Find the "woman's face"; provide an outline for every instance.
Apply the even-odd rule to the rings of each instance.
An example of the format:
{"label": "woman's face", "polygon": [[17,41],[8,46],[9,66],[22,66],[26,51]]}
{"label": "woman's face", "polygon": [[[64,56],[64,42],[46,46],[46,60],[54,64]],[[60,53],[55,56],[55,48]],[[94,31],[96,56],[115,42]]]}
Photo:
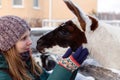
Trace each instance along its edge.
{"label": "woman's face", "polygon": [[30,31],[29,30],[25,32],[18,41],[15,45],[16,49],[17,49],[18,53],[22,53],[30,50],[30,45],[31,47],[32,42],[30,38]]}

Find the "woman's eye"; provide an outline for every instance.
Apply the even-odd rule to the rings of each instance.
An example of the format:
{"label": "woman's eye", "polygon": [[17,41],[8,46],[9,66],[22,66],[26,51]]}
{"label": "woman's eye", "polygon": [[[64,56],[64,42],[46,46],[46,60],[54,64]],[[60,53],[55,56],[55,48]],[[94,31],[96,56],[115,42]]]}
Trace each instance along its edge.
{"label": "woman's eye", "polygon": [[26,36],[22,38],[20,39],[22,40],[26,40],[27,36]]}

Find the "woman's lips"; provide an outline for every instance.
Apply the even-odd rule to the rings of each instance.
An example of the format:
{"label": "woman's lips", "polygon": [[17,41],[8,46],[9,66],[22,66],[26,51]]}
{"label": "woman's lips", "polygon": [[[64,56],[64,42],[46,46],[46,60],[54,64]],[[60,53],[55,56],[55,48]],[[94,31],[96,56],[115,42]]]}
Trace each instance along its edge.
{"label": "woman's lips", "polygon": [[30,50],[30,48],[26,48],[25,50]]}

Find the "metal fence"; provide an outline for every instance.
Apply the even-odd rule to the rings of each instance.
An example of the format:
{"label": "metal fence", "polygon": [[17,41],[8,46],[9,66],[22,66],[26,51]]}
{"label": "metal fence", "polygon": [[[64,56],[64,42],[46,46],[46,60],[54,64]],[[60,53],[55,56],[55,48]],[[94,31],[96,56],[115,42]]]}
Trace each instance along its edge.
{"label": "metal fence", "polygon": [[53,20],[46,19],[42,20],[42,26],[46,26],[45,27],[47,26],[52,27],[50,26],[54,27],[58,26],[62,23],[66,21],[67,20]]}
{"label": "metal fence", "polygon": [[120,20],[101,20],[101,21],[112,25],[119,26],[120,28]]}
{"label": "metal fence", "polygon": [[[51,21],[47,19],[44,19],[42,22],[42,26],[46,26],[44,27],[49,26],[56,27],[60,25],[62,23],[68,20],[51,20]],[[120,26],[120,20],[99,20],[101,21],[112,25],[119,26]]]}

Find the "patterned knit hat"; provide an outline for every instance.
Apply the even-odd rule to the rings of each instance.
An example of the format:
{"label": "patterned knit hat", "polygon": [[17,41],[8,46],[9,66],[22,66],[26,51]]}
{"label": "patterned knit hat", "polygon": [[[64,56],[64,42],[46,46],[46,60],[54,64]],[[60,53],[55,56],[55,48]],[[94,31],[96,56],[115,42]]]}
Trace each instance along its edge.
{"label": "patterned knit hat", "polygon": [[5,51],[9,50],[12,46],[13,47],[20,37],[28,30],[30,30],[30,28],[28,24],[27,25],[26,21],[16,16],[11,16],[13,15],[9,16],[6,16],[0,17],[0,50]]}

